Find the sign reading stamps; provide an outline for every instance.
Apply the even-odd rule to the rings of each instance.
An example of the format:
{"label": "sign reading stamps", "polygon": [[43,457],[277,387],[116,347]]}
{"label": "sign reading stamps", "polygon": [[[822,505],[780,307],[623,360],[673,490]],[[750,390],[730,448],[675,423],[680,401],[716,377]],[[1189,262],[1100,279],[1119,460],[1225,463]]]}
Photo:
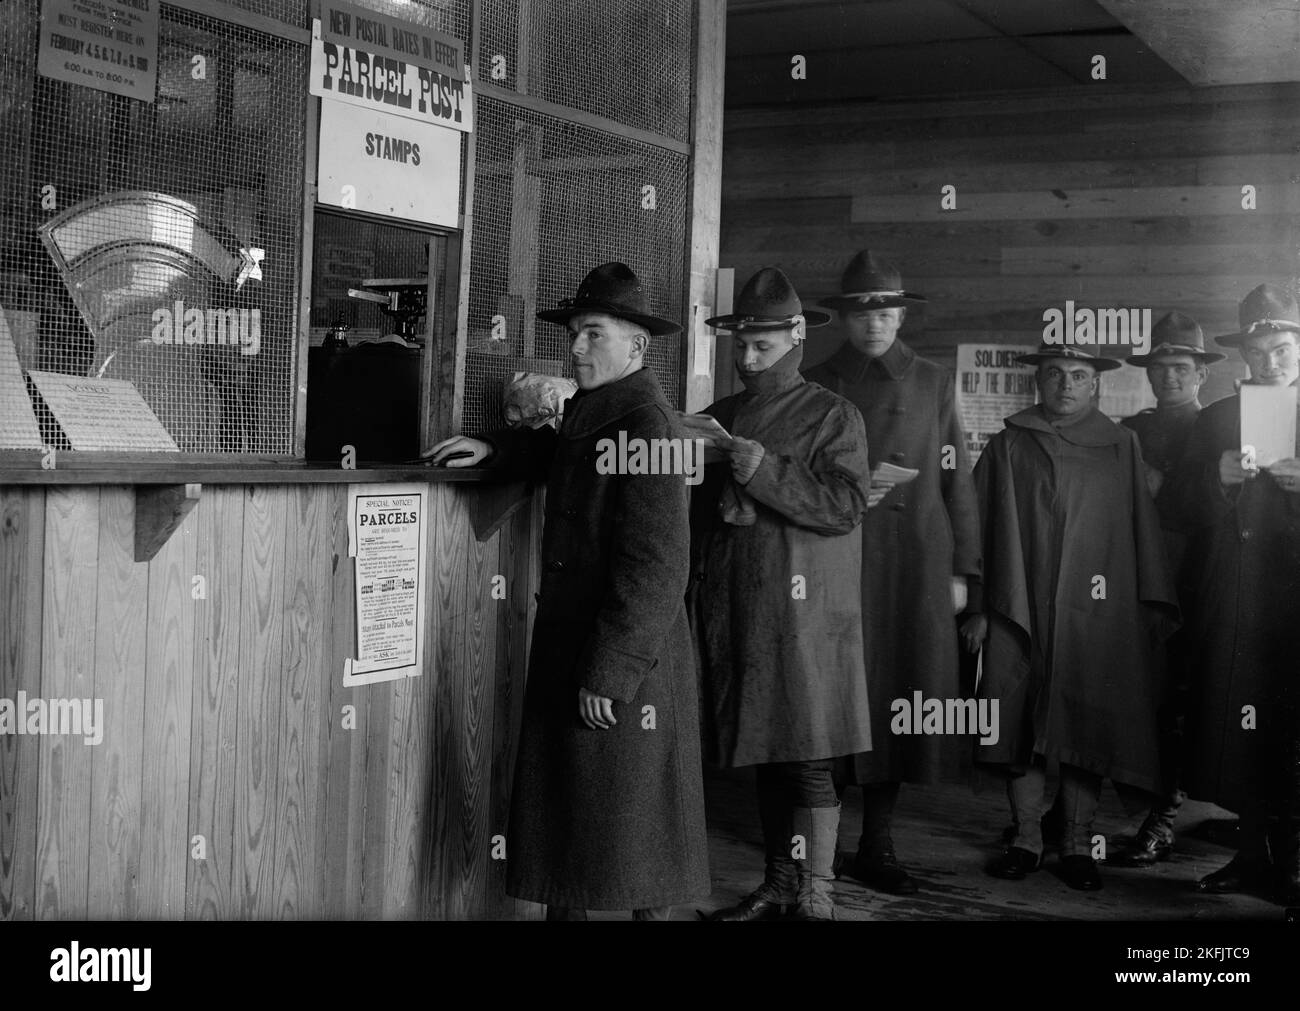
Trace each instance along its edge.
{"label": "sign reading stamps", "polygon": [[31,371],[30,376],[47,407],[75,450],[160,451],[178,452],[178,447],[134,385],[126,380],[92,378],[56,373]]}

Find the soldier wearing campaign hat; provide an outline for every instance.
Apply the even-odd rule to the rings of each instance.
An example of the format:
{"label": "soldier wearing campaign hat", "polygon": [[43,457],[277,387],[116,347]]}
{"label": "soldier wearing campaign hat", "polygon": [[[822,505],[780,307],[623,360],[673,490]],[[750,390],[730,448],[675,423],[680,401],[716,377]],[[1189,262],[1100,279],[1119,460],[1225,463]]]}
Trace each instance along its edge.
{"label": "soldier wearing campaign hat", "polygon": [[996,742],[975,745],[977,766],[1005,779],[1014,830],[1009,846],[986,869],[995,877],[1019,881],[1043,864],[1041,819],[1047,766],[1059,763],[1064,824],[1060,873],[1068,885],[1085,891],[1103,887],[1092,851],[1092,826],[1103,778],[1112,779],[1132,807],[1158,789],[1160,773],[1156,744],[1160,675],[1157,643],[1173,631],[1179,621],[1172,582],[1168,577],[1155,506],[1147,492],[1136,435],[1106,418],[1095,406],[1099,372],[1122,367],[1118,359],[1098,358],[1073,346],[1044,345],[1019,360],[1035,366],[1040,403],[1006,418],[1004,430],[992,437],[974,471],[982,518],[984,572],[974,591],[962,636],[984,650],[979,696],[999,702],[1001,734]]}
{"label": "soldier wearing campaign hat", "polygon": [[864,416],[872,470],[884,464],[920,471],[908,484],[873,483],[871,511],[863,525],[862,620],[869,693],[873,701],[872,749],[841,765],[846,781],[862,788],[863,817],[856,855],[842,860],[840,872],[888,894],[911,894],[919,887],[896,856],[891,828],[901,783],[929,784],[965,776],[964,742],[936,735],[896,735],[890,732],[891,701],[920,691],[928,699],[960,696],[959,643],[955,615],[965,607],[968,580],[979,573],[978,515],[964,435],[956,407],[951,371],[914,353],[897,334],[909,308],[923,305],[926,298],[905,288],[897,268],[867,249],[853,257],[841,278],[840,293],[820,303],[837,311],[848,339],[829,360],[805,372],[807,378],[850,400]]}
{"label": "soldier wearing campaign hat", "polygon": [[692,609],[702,662],[706,737],[715,762],[724,767],[755,766],[766,863],[764,881],[738,904],[717,911],[708,918],[723,921],[773,920],[787,910],[797,919],[833,919],[832,881],[840,806],[832,775],[833,759],[869,750],[873,744],[861,631],[861,525],[869,495],[866,434],[860,414],[851,403],[800,376],[804,331],[827,322],[828,314],[804,306],[783,272],[767,266],[746,283],[732,313],[706,322],[730,334],[744,391],[711,404],[699,430],[727,459],[707,467],[705,481],[692,495],[693,573]]}
{"label": "soldier wearing campaign hat", "polygon": [[[1170,528],[1166,518],[1172,504],[1169,495],[1159,496],[1162,486],[1180,460],[1192,428],[1202,409],[1197,393],[1208,377],[1208,365],[1226,358],[1222,353],[1205,351],[1203,330],[1193,317],[1174,310],[1161,317],[1153,326],[1150,352],[1126,358],[1128,365],[1144,368],[1157,405],[1120,422],[1137,433],[1142,452],[1148,487],[1160,510],[1170,572],[1175,575],[1180,604],[1185,615],[1189,613],[1194,585],[1191,571],[1201,550],[1189,547],[1186,536]],[[1167,681],[1169,687],[1160,709],[1160,755],[1164,780],[1162,792],[1131,843],[1110,861],[1118,866],[1149,866],[1170,856],[1174,841],[1174,821],[1186,795],[1179,786],[1179,770],[1183,743],[1182,730],[1191,657],[1191,624],[1186,624],[1166,643]]]}
{"label": "soldier wearing campaign hat", "polygon": [[[1239,851],[1228,864],[1197,882],[1201,892],[1267,892],[1284,905],[1300,905],[1300,679],[1296,675],[1300,643],[1300,458],[1281,459],[1259,467],[1242,445],[1240,395],[1233,395],[1207,406],[1194,423],[1182,461],[1165,487],[1180,527],[1191,537],[1203,537],[1205,546],[1197,560],[1194,622],[1198,635],[1187,720],[1183,785],[1190,796],[1214,802],[1239,814]],[[1239,303],[1239,330],[1214,338],[1220,346],[1237,348],[1250,371],[1248,385],[1283,387],[1300,383],[1300,308],[1290,290],[1262,283]],[[1300,410],[1294,420],[1300,434]]]}

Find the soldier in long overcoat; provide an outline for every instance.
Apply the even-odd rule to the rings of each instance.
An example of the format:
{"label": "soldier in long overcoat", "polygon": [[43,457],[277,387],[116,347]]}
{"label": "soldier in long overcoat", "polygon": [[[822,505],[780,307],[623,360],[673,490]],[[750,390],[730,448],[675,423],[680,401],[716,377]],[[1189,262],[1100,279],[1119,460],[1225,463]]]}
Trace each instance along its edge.
{"label": "soldier in long overcoat", "polygon": [[[1240,849],[1229,864],[1199,881],[1199,890],[1215,893],[1267,890],[1286,905],[1300,904],[1300,677],[1296,677],[1300,648],[1300,460],[1290,457],[1262,467],[1243,466],[1240,395],[1233,395],[1206,407],[1194,425],[1184,458],[1167,488],[1190,536],[1204,536],[1206,547],[1196,582],[1192,653],[1195,659],[1186,733],[1185,784],[1188,793],[1239,813]],[[1215,339],[1222,346],[1237,348],[1248,365],[1251,385],[1295,386],[1300,375],[1300,307],[1286,290],[1267,284],[1253,290],[1239,306],[1240,331]]]}
{"label": "soldier in long overcoat", "polygon": [[742,921],[775,918],[788,905],[800,919],[833,919],[831,886],[840,808],[831,771],[834,758],[869,750],[872,743],[860,624],[861,523],[869,497],[868,453],[862,419],[851,403],[800,377],[802,328],[824,324],[828,315],[804,308],[783,272],[771,267],[760,270],[741,291],[734,313],[707,322],[734,335],[735,361],[745,391],[714,403],[704,412],[727,433],[711,440],[728,458],[707,468],[706,482],[692,495],[694,609],[703,667],[704,705],[713,760],[725,767],[755,765],[766,858],[765,881],[737,906],[715,912],[711,919]]}
{"label": "soldier in long overcoat", "polygon": [[[1193,597],[1193,570],[1198,567],[1203,546],[1197,541],[1189,545],[1187,536],[1174,528],[1173,501],[1160,493],[1184,454],[1189,435],[1202,409],[1198,394],[1208,377],[1208,366],[1227,357],[1221,353],[1205,351],[1203,331],[1195,319],[1176,310],[1163,316],[1152,326],[1150,351],[1126,358],[1128,365],[1144,369],[1157,405],[1120,422],[1138,434],[1149,490],[1156,500],[1163,530],[1169,571],[1175,578],[1180,607],[1186,617]],[[1186,794],[1181,787],[1181,761],[1186,704],[1192,655],[1189,624],[1185,623],[1166,645],[1166,684],[1160,708],[1160,756],[1164,781],[1161,792],[1131,843],[1109,861],[1118,866],[1148,866],[1170,857],[1174,843],[1174,823]]]}
{"label": "soldier in long overcoat", "polygon": [[1047,767],[1059,763],[1065,823],[1061,874],[1069,886],[1089,891],[1103,886],[1091,849],[1092,823],[1104,777],[1148,796],[1159,788],[1157,709],[1162,676],[1159,646],[1178,625],[1178,612],[1154,502],[1148,494],[1137,436],[1103,416],[1093,403],[1100,369],[1119,367],[1119,360],[1094,357],[1069,346],[1047,346],[1019,360],[1035,366],[1041,403],[1005,419],[1006,428],[991,439],[974,470],[983,523],[984,573],[971,602],[973,638],[985,642],[979,698],[998,705],[998,740],[976,745],[977,761],[1004,774],[1016,832],[1009,847],[987,869],[995,876],[1018,881],[1039,867],[1043,848],[1040,825]]}
{"label": "soldier in long overcoat", "polygon": [[844,872],[885,893],[910,894],[917,886],[896,858],[891,828],[901,783],[931,784],[958,775],[964,755],[960,743],[937,735],[895,735],[890,732],[891,702],[920,691],[925,698],[946,699],[960,695],[956,615],[965,605],[968,579],[980,573],[978,514],[963,430],[956,410],[952,377],[947,369],[914,353],[896,336],[908,306],[925,302],[922,296],[903,290],[899,270],[864,250],[849,265],[841,281],[841,294],[822,303],[838,310],[849,338],[831,359],[805,372],[805,377],[850,400],[863,413],[873,470],[884,462],[920,471],[910,483],[876,488],[885,495],[863,522],[862,621],[869,694],[873,701],[873,748],[845,763],[846,780],[862,786],[863,822],[856,858],[844,862]]}
{"label": "soldier in long overcoat", "polygon": [[674,333],[681,327],[650,314],[640,282],[627,266],[614,262],[594,269],[573,298],[538,318],[568,325],[578,392],[568,401],[558,433],[549,427],[492,433],[483,439],[451,438],[432,448],[433,461],[468,467],[485,459],[506,474],[546,480],[547,496],[538,597],[507,839],[509,895],[548,904],[548,919],[585,918],[585,910],[633,909],[635,919],[665,919],[671,905],[706,896],[710,890],[701,767],[696,668],[685,604],[689,575],[688,473],[644,473],[646,462],[606,466],[611,447],[657,447],[684,434],[644,356],[650,337]]}

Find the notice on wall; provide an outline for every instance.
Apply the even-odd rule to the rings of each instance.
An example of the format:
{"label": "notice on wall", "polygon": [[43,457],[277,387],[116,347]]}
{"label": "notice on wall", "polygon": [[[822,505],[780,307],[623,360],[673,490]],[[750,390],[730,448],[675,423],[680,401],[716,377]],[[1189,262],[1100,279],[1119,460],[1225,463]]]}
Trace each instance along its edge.
{"label": "notice on wall", "polygon": [[343,685],[352,686],[416,676],[422,674],[426,599],[425,573],[429,515],[429,485],[350,485],[348,514],[349,554],[353,559],[356,603],[356,657],[345,659]]}
{"label": "notice on wall", "polygon": [[42,449],[43,445],[14,343],[3,311],[0,311],[0,448]]}
{"label": "notice on wall", "polygon": [[468,132],[472,130],[473,95],[460,41],[417,25],[346,4],[322,0],[313,19],[309,91],[313,95],[397,116]]}
{"label": "notice on wall", "polygon": [[1156,400],[1150,386],[1145,369],[1126,366],[1122,368],[1101,373],[1098,407],[1103,414],[1116,422],[1134,415],[1147,408],[1156,406]]}
{"label": "notice on wall", "polygon": [[991,437],[1004,429],[1004,418],[1033,405],[1037,400],[1033,366],[1016,364],[1018,355],[1032,353],[1036,348],[1030,345],[960,344],[957,349],[957,406],[966,436],[967,449],[973,466]]}
{"label": "notice on wall", "polygon": [[321,105],[318,174],[318,198],[321,203],[453,228],[459,225],[461,133],[446,128],[326,100]]}
{"label": "notice on wall", "polygon": [[49,78],[85,86],[151,103],[155,102],[159,43],[159,0],[42,0],[37,63],[38,74]]}
{"label": "notice on wall", "polygon": [[29,375],[47,407],[75,450],[158,451],[178,452],[178,447],[134,385],[126,380],[82,377],[68,374],[31,371]]}

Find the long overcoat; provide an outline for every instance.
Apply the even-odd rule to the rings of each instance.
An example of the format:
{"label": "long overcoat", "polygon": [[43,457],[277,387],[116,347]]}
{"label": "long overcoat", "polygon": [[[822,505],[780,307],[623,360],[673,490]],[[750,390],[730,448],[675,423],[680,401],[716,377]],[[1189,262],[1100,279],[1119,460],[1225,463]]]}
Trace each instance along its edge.
{"label": "long overcoat", "polygon": [[[509,895],[551,905],[600,910],[662,907],[705,896],[710,892],[702,785],[696,669],[684,599],[689,579],[689,501],[684,474],[602,473],[598,462],[612,444],[678,438],[683,435],[652,371],[643,368],[625,378],[570,398],[558,435],[549,428],[497,434],[487,438],[498,451],[493,463],[511,474],[536,477],[548,473],[541,574],[507,840]],[[589,730],[578,716],[579,687],[614,700],[615,727]],[[620,470],[644,469],[629,459]]]}
{"label": "long overcoat", "polygon": [[1038,406],[1013,414],[989,443],[974,470],[983,521],[984,565],[981,606],[989,621],[979,696],[999,703],[999,740],[977,746],[977,761],[1022,771],[1036,754],[1095,772],[1118,783],[1153,792],[1159,789],[1157,714],[1161,686],[1160,645],[1178,625],[1178,610],[1166,563],[1156,507],[1147,490],[1137,436],[1094,410],[1072,424],[1052,425]]}
{"label": "long overcoat", "polygon": [[1288,752],[1300,732],[1296,717],[1300,662],[1300,493],[1285,492],[1266,471],[1236,488],[1226,490],[1217,479],[1221,453],[1240,450],[1240,398],[1232,395],[1205,408],[1197,420],[1175,478],[1160,491],[1195,542],[1206,545],[1196,570],[1195,609],[1189,630],[1194,664],[1186,736],[1184,787],[1191,795],[1239,812],[1285,792],[1285,776],[1295,759]]}
{"label": "long overcoat", "polygon": [[921,471],[915,481],[894,488],[863,520],[862,619],[869,691],[873,704],[873,751],[856,755],[850,780],[865,784],[889,781],[931,783],[960,776],[967,742],[935,735],[895,735],[890,732],[892,699],[912,699],[916,690],[926,698],[956,698],[959,694],[957,626],[952,607],[951,576],[976,576],[980,573],[978,512],[963,430],[956,412],[951,373],[896,341],[884,355],[870,361],[847,342],[829,361],[806,371],[805,377],[852,401],[863,414],[873,469],[884,461]]}
{"label": "long overcoat", "polygon": [[706,409],[733,435],[757,441],[765,448],[762,461],[742,491],[753,499],[757,518],[751,526],[724,523],[717,504],[732,475],[728,462],[709,464],[705,483],[692,494],[696,629],[702,657],[704,709],[713,760],[725,767],[837,757],[870,749],[872,740],[860,625],[861,522],[868,496],[867,445],[861,418],[852,404],[799,376],[799,346],[755,377],[742,377],[747,390],[716,402]]}

